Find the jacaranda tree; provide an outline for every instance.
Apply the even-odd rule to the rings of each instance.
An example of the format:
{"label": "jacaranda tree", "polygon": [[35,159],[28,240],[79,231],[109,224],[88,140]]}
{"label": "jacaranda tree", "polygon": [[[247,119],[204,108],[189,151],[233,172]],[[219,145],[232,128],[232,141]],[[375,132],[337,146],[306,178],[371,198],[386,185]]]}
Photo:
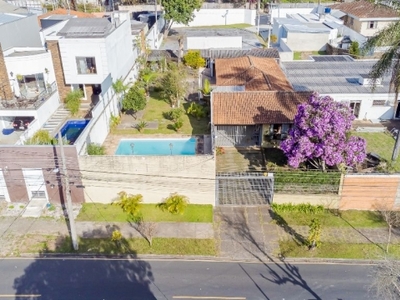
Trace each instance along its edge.
{"label": "jacaranda tree", "polygon": [[315,93],[310,96],[308,103],[300,104],[294,122],[294,126],[289,132],[288,138],[281,143],[281,148],[288,158],[288,163],[291,167],[298,168],[301,163],[308,162],[318,169],[326,170],[326,166],[353,166],[363,161],[366,156],[366,143],[364,139],[354,136],[350,136],[351,123],[355,118],[349,106],[339,102],[335,102],[332,98],[328,96],[322,97]]}

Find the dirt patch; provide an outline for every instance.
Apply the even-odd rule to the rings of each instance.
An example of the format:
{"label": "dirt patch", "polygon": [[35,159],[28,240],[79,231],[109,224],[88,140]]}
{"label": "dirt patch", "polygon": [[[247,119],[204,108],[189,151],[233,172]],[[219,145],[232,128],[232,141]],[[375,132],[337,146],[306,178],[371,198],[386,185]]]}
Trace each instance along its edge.
{"label": "dirt patch", "polygon": [[18,250],[21,253],[34,253],[53,252],[58,249],[64,238],[59,236],[45,235],[25,235]]}

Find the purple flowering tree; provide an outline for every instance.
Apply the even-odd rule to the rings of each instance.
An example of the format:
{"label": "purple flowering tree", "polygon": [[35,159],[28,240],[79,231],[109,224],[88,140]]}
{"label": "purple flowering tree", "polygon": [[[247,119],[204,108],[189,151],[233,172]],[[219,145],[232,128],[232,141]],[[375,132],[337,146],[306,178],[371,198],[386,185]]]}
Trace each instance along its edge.
{"label": "purple flowering tree", "polygon": [[351,123],[355,118],[350,108],[346,105],[335,101],[329,96],[322,97],[315,93],[310,97],[308,102],[298,106],[298,111],[295,117],[294,126],[289,132],[288,138],[281,143],[281,148],[288,159],[288,163],[291,167],[298,168],[302,162],[309,162],[315,167],[319,169],[326,170],[326,166],[338,166],[342,164],[346,166],[352,166],[363,161],[366,156],[366,141],[360,137],[350,136]]}

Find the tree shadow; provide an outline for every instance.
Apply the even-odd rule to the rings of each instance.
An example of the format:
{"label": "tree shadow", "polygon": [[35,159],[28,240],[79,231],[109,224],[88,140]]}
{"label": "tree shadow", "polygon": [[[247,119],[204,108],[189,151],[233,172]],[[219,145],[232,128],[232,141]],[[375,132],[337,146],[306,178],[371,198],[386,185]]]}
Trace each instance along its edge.
{"label": "tree shadow", "polygon": [[[245,251],[251,254],[251,255],[265,266],[270,276],[260,274],[260,277],[272,283],[279,285],[283,285],[289,283],[300,287],[308,292],[316,299],[320,300],[321,298],[308,284],[306,280],[302,276],[298,267],[291,264],[282,259],[278,261],[266,252],[259,241],[253,235],[247,223],[243,209],[233,220],[226,215],[221,216],[223,221],[227,223],[230,228],[239,236],[231,235],[232,238],[242,246]],[[257,250],[257,251],[263,255],[258,254],[245,244],[244,241],[250,242]],[[283,275],[280,274],[271,267],[275,266]],[[270,299],[263,290],[262,293],[266,299]],[[262,289],[253,280],[254,283],[259,290]],[[268,258],[269,263],[265,262],[264,257]],[[270,209],[269,214],[273,213]],[[295,232],[292,228],[291,233]],[[290,230],[290,227],[286,229]]]}
{"label": "tree shadow", "polygon": [[[202,134],[210,134],[210,127],[209,108],[205,105],[203,105],[205,112],[205,116],[199,119],[189,114],[187,114],[192,131],[191,134],[195,135]],[[185,112],[187,112],[187,111],[191,104],[191,102],[184,102],[182,105]]]}
{"label": "tree shadow", "polygon": [[278,166],[283,167],[287,165],[287,159],[285,155],[281,149],[277,148],[263,148],[262,150],[264,155],[265,161],[268,163],[272,163]]}
{"label": "tree shadow", "polygon": [[[58,252],[60,249],[65,250],[67,238],[63,237],[59,237],[57,241],[56,249],[52,251],[44,249],[37,259],[32,262],[29,266],[25,268],[24,274],[14,280],[13,288],[15,289],[15,299],[19,300],[26,299],[26,295],[40,295],[40,299],[45,300],[61,300],[80,299],[84,300],[93,299],[124,299],[128,300],[135,299],[156,299],[150,289],[150,285],[154,282],[151,266],[148,262],[138,259],[136,253],[132,251],[121,259],[97,259],[93,260],[80,258],[76,259],[54,258],[46,259],[50,252]],[[107,230],[103,232],[101,230],[97,232],[88,232],[86,236],[101,235],[106,234]],[[93,243],[90,239],[86,242],[81,239],[80,246],[81,249],[85,249],[85,243]],[[25,297],[20,297],[17,295],[25,295]],[[109,231],[117,227],[108,229]]]}

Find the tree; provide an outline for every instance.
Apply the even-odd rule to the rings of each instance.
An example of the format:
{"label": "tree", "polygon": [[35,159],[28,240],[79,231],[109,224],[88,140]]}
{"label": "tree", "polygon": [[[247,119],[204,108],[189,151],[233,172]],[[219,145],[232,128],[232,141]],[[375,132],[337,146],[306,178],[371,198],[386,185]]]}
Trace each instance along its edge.
{"label": "tree", "polygon": [[118,96],[119,99],[122,93],[123,96],[129,88],[127,84],[126,86],[121,78],[119,79],[117,79],[113,84],[112,82],[112,86],[115,92]]}
{"label": "tree", "polygon": [[389,91],[395,94],[393,105],[393,112],[394,110],[393,118],[395,118],[398,104],[398,99],[400,87],[400,21],[397,21],[389,25],[367,40],[362,50],[367,53],[374,49],[376,47],[389,47],[386,51],[374,65],[369,73],[373,80],[373,84],[372,89],[374,89],[383,76],[390,73],[391,77]]}
{"label": "tree", "polygon": [[395,300],[400,299],[400,260],[391,259],[386,257],[383,261],[374,266],[372,277],[373,281],[369,289],[376,295],[376,299]]}
{"label": "tree", "polygon": [[376,208],[383,220],[387,223],[388,227],[388,237],[386,247],[386,253],[389,253],[389,247],[391,242],[391,238],[392,232],[393,227],[396,227],[400,225],[400,211],[393,210],[389,205],[387,205],[380,203]]}
{"label": "tree", "polygon": [[83,92],[79,89],[69,92],[66,96],[65,101],[66,108],[70,111],[70,112],[72,116],[76,115],[78,112],[80,108],[80,103],[81,99],[83,96]]}
{"label": "tree", "polygon": [[145,86],[145,92],[147,97],[149,96],[149,92],[150,84],[151,83],[157,78],[157,73],[156,73],[149,69],[144,69],[140,77],[143,82]]}
{"label": "tree", "polygon": [[172,107],[179,107],[180,101],[184,96],[186,94],[187,88],[186,73],[183,68],[180,68],[172,65],[163,77],[161,81],[163,89],[160,95],[169,102]]}
{"label": "tree", "polygon": [[205,60],[201,55],[200,51],[198,50],[189,50],[183,58],[183,61],[185,65],[197,70],[198,68],[206,66],[205,65]]}
{"label": "tree", "polygon": [[161,209],[163,211],[167,211],[171,213],[172,214],[183,214],[189,202],[188,198],[186,196],[178,194],[179,193],[173,193],[162,202],[158,204],[157,203],[157,207]]}
{"label": "tree", "polygon": [[161,3],[164,9],[164,17],[167,22],[165,32],[165,36],[167,36],[170,29],[173,23],[179,23],[184,25],[188,25],[194,18],[194,11],[200,9],[202,5],[202,0],[165,0]]}
{"label": "tree", "polygon": [[354,136],[350,136],[351,123],[355,118],[349,106],[339,102],[336,102],[329,96],[322,97],[315,93],[310,96],[308,103],[300,104],[294,122],[294,127],[289,132],[288,138],[281,143],[281,148],[288,159],[288,163],[291,167],[298,168],[302,162],[308,162],[318,169],[326,170],[326,166],[338,166],[343,163],[346,166],[353,166],[364,161],[366,154],[366,143],[364,139]]}
{"label": "tree", "polygon": [[[31,138],[27,139],[24,144],[27,145],[57,145],[58,143],[58,139],[51,136],[48,130],[41,129],[37,131],[36,131]],[[63,144],[70,144],[67,140],[63,138]]]}
{"label": "tree", "polygon": [[360,53],[359,44],[357,41],[353,41],[350,46],[349,51],[349,53],[353,58],[358,59],[360,57]]}
{"label": "tree", "polygon": [[142,88],[140,88],[136,83],[135,85],[131,87],[122,102],[122,108],[126,111],[130,111],[134,113],[138,111],[143,110],[145,107],[147,102],[145,94]]}
{"label": "tree", "polygon": [[319,220],[320,219],[313,218],[309,226],[309,235],[307,240],[308,244],[310,250],[313,250],[320,245],[321,231],[321,224]]}
{"label": "tree", "polygon": [[140,216],[140,214],[141,204],[143,200],[143,196],[140,194],[134,195],[128,194],[124,191],[122,191],[118,193],[118,198],[111,204],[121,207],[123,211],[129,215],[133,218],[141,217]]}

